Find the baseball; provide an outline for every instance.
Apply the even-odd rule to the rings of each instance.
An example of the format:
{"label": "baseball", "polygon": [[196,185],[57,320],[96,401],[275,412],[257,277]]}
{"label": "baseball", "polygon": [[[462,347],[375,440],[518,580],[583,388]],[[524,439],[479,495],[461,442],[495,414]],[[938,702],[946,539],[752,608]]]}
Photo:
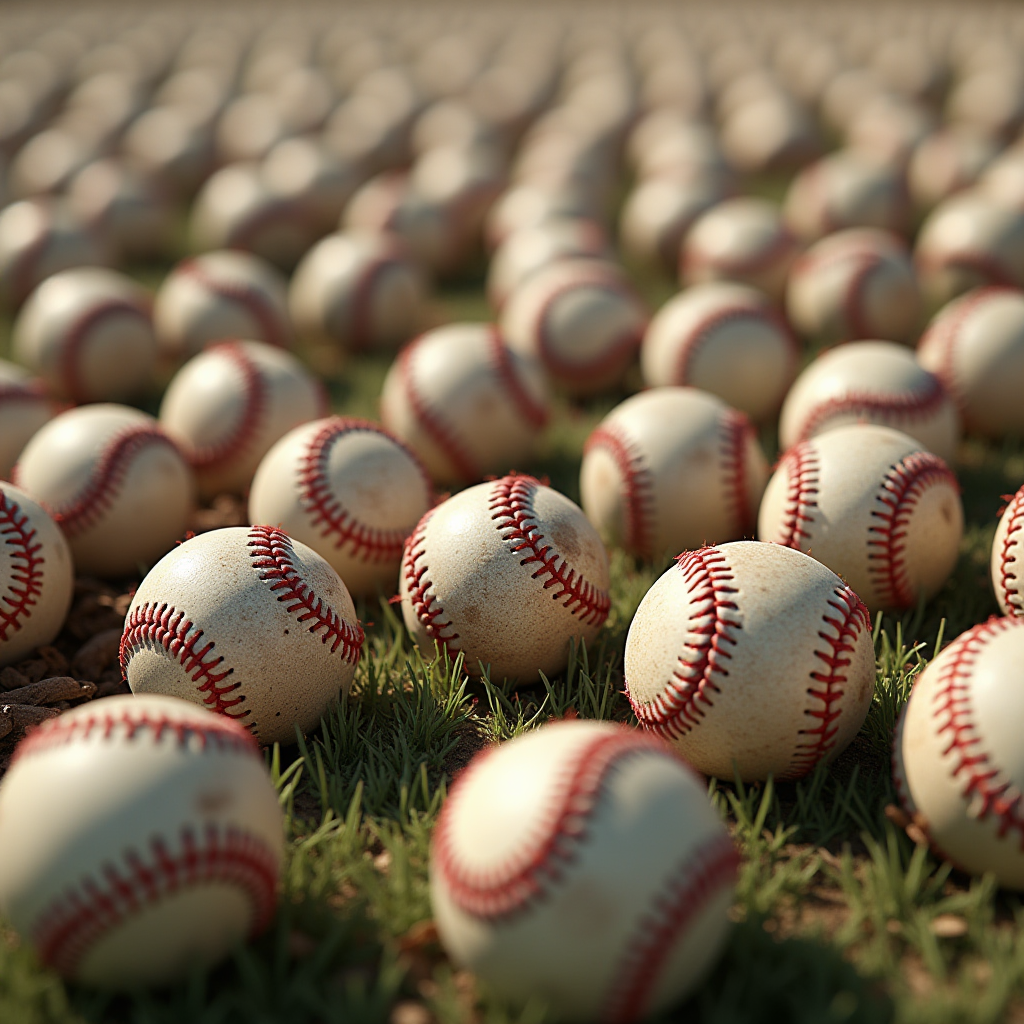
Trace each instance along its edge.
{"label": "baseball", "polygon": [[271,448],[258,467],[249,493],[248,512],[251,523],[273,523],[326,558],[354,596],[395,593],[405,541],[432,504],[433,490],[428,473],[411,450],[375,423],[346,417],[332,417],[307,423],[290,431]]}
{"label": "baseball", "polygon": [[492,206],[485,219],[484,236],[487,247],[492,250],[517,231],[541,225],[551,220],[573,219],[587,216],[589,206],[578,193],[568,188],[558,189],[544,188],[538,185],[519,184],[506,189]]}
{"label": "baseball", "polygon": [[597,394],[621,385],[624,374],[633,362],[648,320],[647,310],[619,266],[596,259],[564,259],[536,271],[507,299],[500,318],[500,328],[509,348],[541,362],[550,380],[565,392],[576,397]]}
{"label": "baseball", "polygon": [[0,666],[17,662],[38,646],[52,643],[63,625],[70,607],[74,585],[74,570],[70,548],[61,530],[43,507],[22,490],[9,483],[1,483],[0,491],[0,578],[3,582],[3,595],[0,601]]}
{"label": "baseball", "polygon": [[948,462],[953,461],[960,436],[959,417],[954,403],[937,376],[924,368],[905,346],[883,341],[858,341],[824,352],[800,374],[783,403],[779,429],[780,447],[786,449],[803,440],[847,423],[866,422],[892,427],[905,433]]}
{"label": "baseball", "polygon": [[907,169],[907,184],[909,193],[915,205],[922,210],[929,210],[952,195],[975,184],[997,156],[1000,148],[996,141],[976,130],[954,125],[937,130],[924,139],[914,150]]}
{"label": "baseball", "polygon": [[210,342],[240,338],[253,340],[283,348],[291,348],[293,337],[288,310],[286,281],[275,268],[250,252],[216,251],[185,260],[173,268],[156,294],[153,311],[154,323],[161,349],[172,358],[183,359],[197,354]]}
{"label": "baseball", "polygon": [[488,473],[502,472],[529,459],[550,414],[545,374],[540,363],[508,348],[493,324],[457,323],[436,328],[415,339],[401,352],[385,379],[381,399],[381,416],[385,427],[417,454],[436,483],[476,482]]}
{"label": "baseball", "polygon": [[49,398],[43,382],[33,377],[23,368],[0,358],[0,480],[8,479],[19,456],[25,445],[38,430],[53,417],[56,411],[55,405]]}
{"label": "baseball", "polygon": [[553,723],[479,754],[457,780],[443,808],[432,838],[430,884],[432,907],[442,942],[454,962],[473,971],[504,997],[522,1004],[531,996],[542,998],[560,1021],[637,1020],[662,1010],[694,990],[713,965],[725,941],[738,855],[695,775],[663,743],[616,724],[577,721]]}
{"label": "baseball", "polygon": [[148,695],[141,697],[117,696],[80,706],[42,723],[18,746],[0,788],[0,904],[11,923],[35,949],[41,961],[64,976],[87,985],[117,990],[167,984],[223,959],[240,940],[264,932],[274,917],[284,842],[281,809],[257,745],[241,726],[173,698]]}
{"label": "baseball", "polygon": [[12,349],[17,359],[42,378],[54,396],[79,403],[99,401],[122,401],[143,394],[152,383],[157,353],[157,344],[150,313],[150,299],[145,290],[123,274],[100,267],[82,267],[62,271],[46,279],[27,299],[12,328]]}
{"label": "baseball", "polygon": [[913,265],[905,243],[895,235],[871,228],[851,228],[822,238],[801,255],[793,265],[787,286],[786,307],[790,322],[804,336],[827,344],[868,339],[880,339],[909,344],[915,336],[923,314],[923,302]]}
{"label": "baseball", "polygon": [[581,506],[606,542],[650,562],[706,542],[724,541],[752,534],[758,506],[770,471],[749,419],[712,395],[693,388],[659,387],[634,395],[620,404],[600,422],[585,443],[580,478]]}
{"label": "baseball", "polygon": [[875,666],[870,615],[861,600],[837,575],[807,554],[774,544],[745,541],[684,552],[650,589],[638,608],[627,637],[624,668],[628,698],[641,725],[673,743],[685,759],[700,772],[730,780],[794,779],[809,773],[819,762],[833,760],[857,734],[868,712],[874,690]]}
{"label": "baseball", "polygon": [[991,286],[974,290],[954,300],[938,312],[918,344],[918,361],[938,377],[957,404],[966,430],[996,439],[1024,433],[1024,406],[1020,401],[1024,388],[1024,293],[1014,289]]}
{"label": "baseball", "polygon": [[295,426],[326,414],[328,400],[320,382],[290,353],[257,341],[232,341],[213,344],[182,367],[169,384],[160,407],[160,424],[178,443],[195,472],[200,496],[209,497],[225,492],[241,492],[250,483],[260,461],[274,443]]}
{"label": "baseball", "polygon": [[127,576],[156,561],[185,533],[195,500],[194,477],[181,451],[151,416],[126,406],[99,404],[66,410],[42,427],[26,445],[12,474],[16,483],[49,510],[69,541],[77,571],[107,577]]}
{"label": "baseball", "polygon": [[1004,615],[1024,615],[1024,570],[1024,549],[1020,546],[1024,540],[1024,486],[1012,498],[1000,517],[991,550],[990,571],[993,587],[998,604]]}
{"label": "baseball", "polygon": [[650,388],[675,385],[695,387],[715,395],[760,423],[775,416],[796,374],[800,352],[793,335],[767,298],[754,288],[729,282],[711,282],[694,286],[674,296],[654,315],[644,336],[641,349],[641,368],[644,381]]}
{"label": "baseball", "polygon": [[841,426],[795,445],[784,454],[763,495],[758,522],[758,537],[809,553],[843,578],[872,611],[911,608],[935,595],[945,582],[957,562],[965,520],[957,480],[942,458],[924,450],[916,440],[891,428],[866,423]]}
{"label": "baseball", "polygon": [[514,474],[461,491],[424,515],[407,542],[400,572],[400,593],[405,624],[423,654],[433,656],[435,644],[442,645],[451,659],[463,653],[466,671],[477,676],[488,666],[491,680],[515,679],[522,683],[536,681],[542,672],[550,678],[565,669],[571,641],[593,644],[610,608],[608,559],[602,541],[576,504],[530,476]]}
{"label": "baseball", "polygon": [[683,240],[680,268],[681,283],[689,285],[719,280],[734,281],[758,288],[775,301],[781,300],[789,270],[798,252],[798,244],[785,225],[777,207],[766,200],[752,197],[740,197],[726,200],[713,207],[697,219]]}
{"label": "baseball", "polygon": [[219,529],[190,538],[162,558],[144,578],[129,607],[120,646],[120,667],[134,694],[164,694],[193,702],[241,723],[264,745],[294,743],[296,726],[304,733],[316,726],[332,702],[348,692],[362,650],[363,636],[348,590],[332,567],[312,549],[269,525]]}
{"label": "baseball", "polygon": [[1024,213],[1004,207],[979,192],[963,192],[937,205],[921,227],[915,249],[915,259],[923,289],[935,304],[947,302],[958,295],[979,285],[996,284],[1024,287]]}
{"label": "baseball", "polygon": [[428,287],[421,271],[388,236],[350,232],[330,235],[317,243],[301,260],[291,281],[288,300],[292,319],[297,331],[304,339],[332,343],[347,351],[393,351],[417,333],[425,314]]}
{"label": "baseball", "polygon": [[1020,724],[1024,719],[1024,634],[1022,617],[993,618],[963,633],[934,660],[917,679],[896,729],[893,756],[893,776],[901,804],[940,855],[961,869],[976,874],[992,872],[1002,886],[1024,891],[1024,856],[1020,841],[1022,823],[1017,795],[1024,786],[1024,750],[1020,742]]}

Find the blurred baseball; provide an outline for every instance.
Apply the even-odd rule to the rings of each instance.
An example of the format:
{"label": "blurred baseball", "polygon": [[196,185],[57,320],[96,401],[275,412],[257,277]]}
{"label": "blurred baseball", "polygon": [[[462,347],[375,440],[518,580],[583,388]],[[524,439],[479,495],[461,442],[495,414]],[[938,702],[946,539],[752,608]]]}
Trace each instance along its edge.
{"label": "blurred baseball", "polygon": [[990,573],[997,602],[1003,614],[1019,616],[1024,615],[1024,533],[1024,488],[1022,486],[1012,497],[1000,517],[993,541],[990,560]]}
{"label": "blurred baseball", "polygon": [[8,479],[20,453],[33,435],[56,414],[55,404],[49,399],[43,382],[33,377],[23,368],[5,360],[0,360],[0,480]]}

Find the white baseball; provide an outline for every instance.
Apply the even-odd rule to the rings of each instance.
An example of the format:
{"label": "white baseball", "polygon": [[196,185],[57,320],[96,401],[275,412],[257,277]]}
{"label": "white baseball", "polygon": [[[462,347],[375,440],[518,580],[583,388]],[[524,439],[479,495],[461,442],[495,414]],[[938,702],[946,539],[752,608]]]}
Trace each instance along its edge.
{"label": "white baseball", "polygon": [[870,615],[858,596],[834,573],[805,553],[774,544],[744,541],[686,552],[656,582],[639,606],[627,636],[624,669],[628,698],[641,725],[673,743],[689,763],[701,772],[729,780],[793,779],[809,773],[817,763],[834,759],[857,734],[867,714],[874,693],[875,666]]}
{"label": "white baseball", "polygon": [[978,191],[959,193],[935,207],[920,229],[915,249],[915,258],[923,289],[935,304],[944,303],[977,285],[998,284],[1024,288],[1024,213],[1004,207]]}
{"label": "white baseball", "polygon": [[774,300],[781,300],[789,270],[798,253],[798,244],[785,225],[778,208],[767,200],[751,197],[741,197],[723,201],[710,209],[696,220],[683,240],[680,267],[681,282],[686,285],[718,280],[730,280],[758,288]]}
{"label": "white baseball", "polygon": [[917,354],[920,364],[937,375],[956,402],[967,430],[994,438],[1024,433],[1024,406],[1020,400],[1024,383],[1024,293],[1016,289],[989,286],[974,290],[954,300],[938,312],[919,341]]}
{"label": "white baseball", "polygon": [[80,403],[92,401],[121,401],[141,395],[151,385],[158,351],[147,292],[124,274],[98,267],[82,267],[63,271],[51,276],[31,293],[12,327],[12,349],[18,360],[42,377],[53,395]]}
{"label": "white baseball", "polygon": [[510,349],[539,360],[550,378],[562,390],[573,396],[593,395],[622,384],[623,375],[633,362],[648,321],[646,308],[619,265],[593,259],[564,259],[537,270],[508,297],[500,315],[500,329]]}
{"label": "white baseball", "polygon": [[779,440],[783,449],[837,426],[855,422],[869,422],[892,427],[906,433],[949,463],[954,459],[960,436],[959,417],[954,403],[937,376],[925,369],[905,346],[883,341],[858,341],[826,351],[806,367],[797,379],[784,401],[780,419]]}
{"label": "white baseball", "polygon": [[565,669],[571,641],[593,643],[610,609],[608,559],[602,542],[577,505],[558,492],[525,475],[511,475],[461,491],[424,515],[407,542],[399,580],[404,623],[424,655],[433,655],[435,644],[442,645],[453,660],[461,651],[467,672],[477,676],[488,665],[491,680],[515,679],[523,683],[535,681],[542,671],[550,678]]}
{"label": "white baseball", "polygon": [[195,480],[183,454],[154,418],[133,408],[111,404],[97,404],[66,410],[42,427],[24,448],[13,473],[14,481],[49,510],[68,539],[78,572],[113,577],[137,573],[140,566],[151,565],[185,534],[195,501]]}
{"label": "white baseball", "polygon": [[870,610],[911,608],[938,592],[956,565],[963,531],[964,515],[956,478],[943,460],[922,448],[913,438],[885,426],[852,423],[799,443],[785,453],[765,491],[758,519],[758,537],[806,552],[841,576],[858,594]]}
{"label": "white baseball", "polygon": [[599,423],[585,444],[580,477],[581,505],[605,541],[649,562],[707,542],[731,540],[753,532],[756,512],[770,471],[750,421],[716,397],[693,388],[659,387],[635,395],[621,403]]}
{"label": "white baseball", "polygon": [[349,691],[364,639],[348,590],[336,572],[317,552],[272,526],[217,529],[194,537],[174,548],[145,576],[128,609],[120,647],[120,667],[134,694],[159,693],[191,701],[242,723],[263,745],[294,743],[296,726],[304,733],[316,726],[331,704]]}
{"label": "white baseball", "polygon": [[373,595],[379,590],[389,595],[395,592],[405,541],[432,504],[433,490],[426,470],[411,450],[375,423],[346,417],[332,417],[307,423],[290,431],[271,448],[258,467],[248,497],[249,522],[274,524],[324,557],[340,576],[353,596]]}
{"label": "white baseball", "polygon": [[653,317],[643,338],[640,363],[644,381],[650,387],[677,385],[695,387],[715,395],[759,423],[775,416],[797,372],[799,350],[793,335],[764,294],[747,286],[724,281],[695,285],[672,297]]}
{"label": "white baseball", "polygon": [[910,344],[916,333],[923,315],[923,300],[906,243],[893,234],[869,228],[851,228],[822,238],[801,255],[793,265],[787,285],[786,308],[790,322],[803,335],[829,344],[874,338]]}
{"label": "white baseball", "polygon": [[550,415],[546,379],[540,363],[509,349],[494,325],[463,323],[436,328],[415,339],[401,352],[385,379],[381,399],[381,417],[385,427],[417,454],[436,483],[474,482],[489,473],[505,472],[529,459]]}
{"label": "white baseball", "polygon": [[251,253],[228,251],[208,252],[182,262],[174,267],[156,294],[153,312],[154,322],[161,347],[169,355],[182,359],[197,354],[210,342],[239,338],[259,341],[287,349],[294,341],[288,311],[286,282],[277,269]]}
{"label": "white baseball", "polygon": [[333,343],[348,351],[387,351],[396,349],[416,334],[424,318],[427,288],[422,272],[387,235],[347,232],[331,235],[319,241],[301,260],[291,281],[289,292],[289,309],[297,332],[306,339]]}
{"label": "white baseball", "polygon": [[327,414],[327,396],[318,380],[290,353],[254,340],[215,343],[184,365],[171,380],[160,406],[160,424],[179,444],[195,472],[200,496],[208,497],[225,492],[241,492],[250,483],[260,461],[274,443],[296,426]]}
{"label": "white baseball", "polygon": [[70,548],[61,530],[43,507],[20,488],[3,482],[0,486],[0,584],[2,591],[0,602],[0,666],[17,662],[35,648],[53,641],[64,624],[71,602],[74,584],[74,570]]}
{"label": "white baseball", "polygon": [[476,756],[452,788],[433,835],[431,851],[431,901],[442,943],[456,963],[473,971],[502,996],[521,1004],[531,997],[543,999],[560,1021],[636,1020],[658,1012],[693,991],[713,965],[725,941],[738,855],[694,774],[659,741],[615,724],[577,721],[550,724]]}
{"label": "white baseball", "polygon": [[1016,492],[1000,516],[993,542],[990,560],[990,574],[998,605],[1004,615],[1024,615],[1024,521],[1024,486]]}
{"label": "white baseball", "polygon": [[995,140],[976,130],[955,126],[942,128],[932,133],[916,146],[907,169],[907,186],[912,199],[919,209],[927,211],[953,194],[975,184],[998,155],[1000,147]]}
{"label": "white baseball", "polygon": [[1021,845],[1024,823],[1018,794],[1024,786],[1024,746],[1019,742],[1024,715],[1024,619],[1017,617],[992,618],[962,634],[931,662],[915,683],[896,730],[893,755],[893,776],[901,804],[939,853],[961,869],[976,874],[992,872],[1002,887],[1024,891],[1024,852]]}
{"label": "white baseball", "polygon": [[56,407],[48,396],[43,382],[31,376],[24,368],[0,358],[0,480],[8,479],[19,456],[25,445],[36,432],[55,415]]}
{"label": "white baseball", "polygon": [[257,746],[241,726],[178,700],[150,695],[143,697],[117,696],[83,705],[42,723],[18,747],[0,789],[0,906],[45,965],[80,983],[124,990],[170,983],[224,958],[241,939],[264,932],[274,917],[284,841],[281,809]]}
{"label": "white baseball", "polygon": [[516,231],[534,227],[551,220],[570,219],[587,216],[589,204],[575,191],[567,188],[559,189],[543,188],[539,185],[519,184],[506,190],[494,203],[487,216],[484,229],[485,241],[492,251]]}

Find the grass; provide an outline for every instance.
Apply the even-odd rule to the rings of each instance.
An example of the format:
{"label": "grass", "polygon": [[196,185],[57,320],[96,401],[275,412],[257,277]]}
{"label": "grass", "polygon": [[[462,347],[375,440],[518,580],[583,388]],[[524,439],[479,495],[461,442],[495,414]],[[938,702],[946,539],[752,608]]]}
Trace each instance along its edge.
{"label": "grass", "polygon": [[[542,1005],[506,1006],[446,960],[431,923],[427,880],[431,829],[453,774],[480,748],[569,715],[634,722],[622,692],[622,655],[628,624],[642,596],[666,566],[641,566],[617,552],[612,557],[613,610],[596,646],[572,652],[567,673],[520,690],[486,679],[469,681],[460,661],[426,661],[411,646],[394,608],[386,602],[360,606],[368,643],[350,696],[329,711],[320,728],[296,746],[266,752],[285,812],[288,843],[279,913],[270,931],[214,970],[164,991],[110,996],[65,984],[44,969],[10,931],[0,931],[0,1022],[7,1024],[255,1024],[343,1022],[538,1024],[548,1018]],[[709,796],[725,818],[743,855],[729,943],[722,959],[696,995],[662,1019],[717,1024],[800,1022],[983,1022],[1024,1019],[1024,908],[989,879],[960,877],[909,840],[884,814],[894,795],[888,769],[891,730],[915,677],[945,642],[996,610],[987,576],[988,553],[1002,497],[1024,480],[1024,448],[968,441],[958,466],[969,524],[954,577],[933,601],[900,617],[878,616],[874,633],[878,675],[873,703],[861,734],[840,759],[797,783],[748,786],[710,779]],[[578,408],[563,404],[531,470],[578,501],[578,460],[583,438],[620,395]],[[368,358],[345,363],[322,351],[309,358],[327,376],[336,410],[373,417],[387,362]],[[444,293],[435,320],[485,317],[478,286]],[[665,298],[670,286],[656,280],[645,285],[652,302]]]}

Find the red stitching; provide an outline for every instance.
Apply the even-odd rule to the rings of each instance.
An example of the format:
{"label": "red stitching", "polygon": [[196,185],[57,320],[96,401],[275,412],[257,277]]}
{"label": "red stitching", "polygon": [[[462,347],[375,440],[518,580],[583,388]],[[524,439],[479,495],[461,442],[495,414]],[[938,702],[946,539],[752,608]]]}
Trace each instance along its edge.
{"label": "red stitching", "polygon": [[365,352],[372,348],[374,333],[374,326],[372,320],[372,310],[375,287],[388,271],[394,268],[400,269],[405,265],[397,256],[389,254],[374,258],[368,265],[364,267],[355,284],[352,295],[352,305],[350,319],[351,345],[354,351]]}
{"label": "red stitching", "polygon": [[817,634],[828,646],[828,650],[814,650],[814,655],[824,663],[825,669],[810,672],[810,677],[820,688],[808,687],[807,693],[823,703],[821,710],[805,710],[804,714],[818,721],[813,728],[799,730],[800,735],[809,738],[799,742],[794,757],[782,778],[794,778],[805,774],[835,747],[835,738],[839,727],[835,723],[842,714],[842,707],[832,707],[844,696],[845,690],[840,687],[848,680],[843,671],[849,667],[857,638],[863,629],[870,634],[871,622],[866,606],[850,587],[843,585],[835,589],[834,596],[826,603],[835,612],[823,614],[823,622],[836,632],[834,636],[823,629]]}
{"label": "red stitching", "polygon": [[848,258],[853,265],[851,274],[847,281],[843,297],[843,315],[847,329],[843,340],[867,339],[874,336],[873,326],[868,323],[865,305],[865,292],[869,279],[883,264],[881,256],[870,252],[848,254]]}
{"label": "red stitching", "polygon": [[264,341],[277,347],[286,349],[290,347],[290,334],[279,313],[260,288],[250,282],[230,280],[217,276],[218,271],[210,270],[199,258],[186,260],[178,266],[174,273],[192,279],[215,295],[241,305],[256,321]]}
{"label": "red stitching", "polygon": [[427,526],[435,510],[431,509],[422,517],[416,528],[407,540],[403,557],[402,569],[411,606],[428,637],[437,644],[443,645],[450,661],[454,661],[461,649],[458,643],[459,633],[454,631],[444,634],[453,627],[452,620],[444,618],[445,612],[436,594],[427,594],[434,586],[428,574],[425,539]]}
{"label": "red stitching", "polygon": [[267,383],[259,366],[246,351],[240,341],[225,341],[208,346],[205,352],[217,354],[233,362],[241,375],[243,391],[243,410],[235,429],[224,439],[218,442],[205,444],[199,443],[190,446],[188,456],[189,463],[197,470],[208,470],[226,461],[237,459],[246,446],[252,442],[263,420],[268,397]]}
{"label": "red stitching", "polygon": [[286,604],[286,611],[296,615],[299,623],[309,623],[308,632],[319,635],[322,643],[330,646],[331,654],[336,653],[340,646],[342,659],[355,665],[359,661],[365,634],[359,624],[352,625],[315,594],[311,586],[303,581],[292,560],[293,550],[291,539],[282,531],[272,527],[255,525],[250,528],[248,546],[251,550],[252,566],[259,571],[259,579],[270,583],[270,590],[276,593],[278,601]]}
{"label": "red stitching", "polygon": [[368,421],[349,417],[330,417],[308,440],[300,457],[298,477],[300,495],[314,527],[320,528],[320,536],[333,539],[334,547],[339,550],[349,544],[351,552],[365,562],[394,562],[402,557],[408,531],[400,529],[383,530],[360,523],[344,505],[332,488],[328,473],[329,462],[333,448],[342,438],[357,433],[371,433],[385,437],[405,454],[420,473],[428,500],[432,494],[430,479],[419,460],[409,448],[381,427]]}
{"label": "red stitching", "polygon": [[999,575],[999,584],[1004,605],[1015,615],[1021,614],[1024,608],[1019,589],[1015,582],[1019,577],[1009,569],[1010,562],[1014,560],[1013,548],[1017,542],[1016,536],[1024,526],[1024,486],[1014,496],[1003,515],[1007,527],[1000,550]]}
{"label": "red stitching", "polygon": [[706,709],[714,706],[712,695],[721,691],[714,678],[724,679],[730,675],[725,664],[732,656],[731,649],[737,642],[729,631],[743,629],[734,595],[738,592],[733,574],[723,553],[716,547],[705,547],[695,551],[684,552],[676,560],[685,580],[689,597],[690,612],[687,636],[676,667],[663,692],[648,704],[642,704],[633,697],[626,680],[625,691],[635,715],[641,724],[663,738],[671,741],[687,734],[705,717]]}
{"label": "red stitching", "polygon": [[814,522],[815,516],[813,511],[817,506],[820,465],[818,453],[812,442],[806,441],[798,444],[785,453],[779,467],[779,471],[786,471],[787,495],[782,521],[779,527],[778,543],[801,551],[804,542],[810,540],[810,531],[804,527]]}
{"label": "red stitching", "polygon": [[918,392],[912,391],[884,394],[852,390],[822,402],[812,408],[800,431],[797,441],[803,441],[814,435],[830,418],[845,413],[852,413],[864,416],[882,415],[887,423],[892,420],[907,421],[935,411],[949,396],[937,376],[922,369],[927,376],[924,389]]}
{"label": "red stitching", "polygon": [[65,975],[73,975],[89,949],[131,917],[192,886],[227,883],[246,892],[253,910],[250,938],[268,927],[275,913],[278,858],[261,838],[236,827],[207,823],[200,834],[193,826],[183,825],[178,835],[180,850],[172,853],[165,838],[157,836],[150,839],[148,850],[124,849],[117,864],[107,860],[96,873],[83,875],[44,908],[34,928],[34,940],[42,961]]}
{"label": "red stitching", "polygon": [[755,513],[750,510],[747,480],[747,447],[752,442],[756,443],[756,432],[747,415],[729,407],[722,416],[723,445],[722,467],[726,477],[726,501],[738,534],[744,536],[753,531]]}
{"label": "red stitching", "polygon": [[996,257],[989,253],[978,251],[965,251],[949,254],[936,255],[921,251],[918,257],[918,267],[924,274],[933,271],[951,269],[973,271],[987,278],[987,285],[1019,288],[1019,280],[1012,270],[1002,265]]}
{"label": "red stitching", "polygon": [[48,398],[43,382],[33,379],[24,382],[6,381],[0,381],[0,402],[28,400],[47,402]]}
{"label": "red stitching", "polygon": [[616,463],[621,479],[621,492],[624,503],[623,513],[625,533],[622,546],[648,560],[653,559],[654,476],[644,459],[642,450],[619,424],[610,423],[595,429],[585,443],[583,451],[584,456],[599,448],[606,450]]}
{"label": "red stitching", "polygon": [[123,704],[113,712],[106,710],[101,702],[96,702],[88,712],[72,716],[66,715],[45,721],[31,730],[15,749],[12,761],[79,740],[89,740],[97,730],[102,740],[110,740],[117,726],[124,726],[123,739],[133,741],[147,729],[153,742],[160,742],[166,734],[171,734],[182,747],[196,740],[203,750],[208,744],[222,750],[229,750],[261,757],[258,746],[249,732],[228,717],[209,716],[200,721],[180,719]]}
{"label": "red stitching", "polygon": [[29,618],[33,607],[42,593],[45,558],[41,554],[42,542],[36,540],[36,530],[31,527],[29,516],[21,510],[19,505],[0,488],[0,535],[7,550],[7,556],[11,563],[6,572],[6,592],[0,601],[0,643],[7,641],[9,631],[19,631],[23,624],[20,620]]}
{"label": "red stitching", "polygon": [[180,454],[177,445],[158,427],[146,425],[126,427],[116,433],[105,446],[84,488],[72,501],[52,511],[52,516],[68,537],[73,538],[90,529],[111,506],[134,459],[144,450],[152,446],[162,446]]}
{"label": "red stitching", "polygon": [[224,657],[213,654],[216,642],[209,640],[197,650],[204,634],[184,612],[166,603],[146,603],[134,608],[128,616],[119,647],[119,661],[123,677],[127,680],[129,663],[138,650],[160,646],[177,660],[203,697],[203,704],[210,710],[234,719],[245,718],[251,711],[235,707],[245,701],[244,694],[228,698],[243,685],[241,681],[219,685],[234,672],[233,668],[224,668]]}
{"label": "red stitching", "polygon": [[648,1012],[648,1002],[658,980],[681,937],[685,936],[695,919],[721,890],[733,885],[741,858],[728,835],[718,834],[707,840],[678,863],[667,882],[653,899],[636,929],[623,946],[626,951],[602,1018],[611,1024],[624,1024],[641,1019]]}
{"label": "red stitching", "polygon": [[466,913],[487,920],[509,919],[548,897],[551,890],[578,855],[578,848],[587,838],[589,820],[601,798],[610,770],[623,759],[649,752],[676,761],[680,760],[657,739],[623,728],[596,737],[580,750],[561,776],[561,785],[546,806],[544,820],[528,833],[531,841],[504,863],[488,870],[474,869],[461,861],[451,834],[451,822],[464,792],[482,765],[493,755],[492,751],[479,755],[455,783],[435,829],[432,846],[433,860],[455,903]]}
{"label": "red stitching", "polygon": [[534,497],[541,484],[535,478],[525,475],[508,475],[494,483],[488,506],[497,528],[512,553],[522,555],[520,565],[538,565],[531,575],[532,579],[543,579],[543,590],[558,589],[550,596],[584,623],[599,626],[606,620],[610,607],[610,597],[607,591],[599,589],[569,565],[568,560],[557,552],[538,524],[533,505]]}
{"label": "red stitching", "polygon": [[638,308],[639,298],[619,278],[617,273],[610,272],[599,266],[580,268],[576,279],[563,282],[546,296],[536,313],[530,333],[537,338],[539,353],[544,364],[553,375],[569,383],[586,382],[601,379],[622,364],[627,363],[639,346],[646,328],[646,322],[616,338],[605,353],[593,359],[577,362],[563,358],[557,351],[553,343],[550,318],[554,306],[564,295],[576,289],[600,287],[611,291]]}
{"label": "red stitching", "polygon": [[884,603],[892,607],[909,607],[916,603],[917,596],[910,583],[904,558],[910,518],[924,491],[933,485],[946,484],[959,492],[959,486],[955,476],[942,459],[929,452],[913,452],[889,469],[876,496],[883,508],[872,510],[871,517],[881,521],[869,528],[868,548],[869,574]]}
{"label": "red stitching", "polygon": [[93,397],[86,388],[81,373],[81,361],[89,333],[97,324],[110,315],[125,314],[142,319],[147,326],[150,322],[149,315],[145,309],[127,299],[111,298],[99,302],[88,308],[69,325],[66,331],[64,345],[60,353],[59,366],[60,377],[65,391],[75,402],[84,403]]}
{"label": "red stitching", "polygon": [[529,425],[537,430],[543,429],[547,424],[549,417],[549,411],[546,406],[534,400],[518,375],[510,353],[498,329],[492,326],[489,333],[489,338],[492,358],[498,378],[508,393],[517,409]]}

